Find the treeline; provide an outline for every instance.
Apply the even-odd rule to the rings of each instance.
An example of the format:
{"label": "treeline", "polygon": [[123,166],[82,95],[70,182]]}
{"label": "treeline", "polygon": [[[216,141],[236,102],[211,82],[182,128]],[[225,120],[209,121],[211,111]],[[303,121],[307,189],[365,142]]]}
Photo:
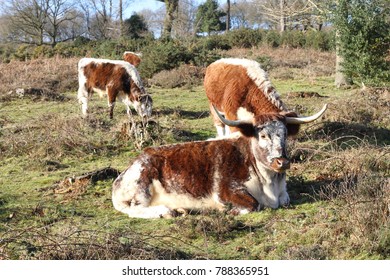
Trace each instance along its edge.
{"label": "treeline", "polygon": [[90,40],[83,37],[78,37],[75,41],[59,43],[54,47],[43,45],[37,46],[25,44],[20,45],[8,44],[0,45],[0,58],[3,63],[7,63],[13,60],[18,60],[22,61],[39,58],[47,58],[55,56],[66,57],[102,57],[112,59],[121,59],[124,51],[129,51],[142,52],[143,56],[143,62],[140,69],[141,73],[144,77],[150,77],[159,71],[172,69],[184,63],[192,64],[196,66],[205,66],[220,57],[220,50],[228,50],[232,48],[249,48],[265,46],[273,47],[300,48],[313,48],[317,50],[326,51],[334,49],[334,36],[333,32],[325,32],[311,31],[303,32],[295,30],[280,32],[273,30],[238,29],[219,35],[212,35],[205,37],[190,38],[186,40],[163,40],[150,37],[139,39],[129,39],[124,38],[105,40]]}

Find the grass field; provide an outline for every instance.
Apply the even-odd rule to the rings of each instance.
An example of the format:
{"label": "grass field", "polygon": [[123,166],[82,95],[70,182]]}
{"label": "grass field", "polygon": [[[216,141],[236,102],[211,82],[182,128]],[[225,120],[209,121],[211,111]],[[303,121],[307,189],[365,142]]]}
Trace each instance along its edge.
{"label": "grass field", "polygon": [[[271,74],[272,81],[289,107],[301,114],[311,114],[328,102],[329,109],[321,120],[303,127],[298,137],[289,141],[289,151],[293,164],[287,175],[288,189],[292,202],[289,207],[237,216],[211,211],[179,218],[150,220],[132,219],[114,210],[111,203],[111,188],[113,177],[94,180],[82,180],[71,183],[67,178],[108,167],[123,171],[140,151],[140,147],[206,139],[215,135],[203,87],[165,89],[152,87],[148,88],[154,100],[153,125],[150,129],[148,138],[143,141],[129,137],[123,130],[126,119],[125,107],[118,102],[113,120],[109,120],[106,101],[95,95],[91,103],[91,114],[87,120],[80,118],[80,108],[76,99],[77,77],[72,67],[77,59],[57,59],[40,62],[0,65],[3,88],[0,94],[0,259],[389,259],[390,253],[390,180],[390,124],[389,113],[390,99],[388,89],[334,89],[329,73],[310,75],[315,63],[308,68],[296,63],[300,68],[278,64],[276,58]],[[43,84],[49,89],[47,95],[27,95],[18,98],[12,91],[19,87],[36,87]],[[302,98],[290,92],[317,92],[321,97]],[[12,73],[22,66],[21,77]],[[52,81],[61,81],[62,88]],[[61,69],[56,68],[60,61],[63,65]]]}

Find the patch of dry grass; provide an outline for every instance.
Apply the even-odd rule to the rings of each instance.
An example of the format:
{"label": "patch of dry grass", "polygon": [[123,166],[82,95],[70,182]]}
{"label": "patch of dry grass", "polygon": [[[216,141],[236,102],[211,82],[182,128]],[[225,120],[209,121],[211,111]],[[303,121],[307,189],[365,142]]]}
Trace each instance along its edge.
{"label": "patch of dry grass", "polygon": [[78,88],[77,71],[77,65],[79,58],[66,58],[55,57],[53,58],[44,58],[25,61],[12,61],[8,64],[0,63],[0,83],[2,86],[0,89],[0,96],[4,95],[10,92],[14,92],[19,88],[32,88],[41,89],[47,92],[56,93],[62,93],[74,90]]}
{"label": "patch of dry grass", "polygon": [[288,48],[274,48],[263,46],[261,48],[243,49],[232,49],[223,53],[223,56],[228,57],[235,57],[253,59],[261,63],[265,58],[268,61],[266,67],[272,79],[302,79],[304,78],[310,80],[317,77],[330,76],[334,74],[335,64],[335,54],[332,52],[323,52],[310,49],[300,50],[302,49]]}

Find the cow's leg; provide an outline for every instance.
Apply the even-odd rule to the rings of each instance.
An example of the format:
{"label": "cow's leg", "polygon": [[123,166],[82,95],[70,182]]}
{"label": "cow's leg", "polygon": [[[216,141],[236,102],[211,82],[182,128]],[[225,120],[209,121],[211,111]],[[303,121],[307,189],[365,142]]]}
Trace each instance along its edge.
{"label": "cow's leg", "polygon": [[86,116],[88,113],[88,91],[85,85],[85,83],[81,83],[79,84],[78,93],[78,100],[81,105],[82,112],[83,116]]}
{"label": "cow's leg", "polygon": [[149,173],[150,170],[144,167],[141,162],[135,161],[131,167],[124,172],[115,180],[113,184],[112,200],[115,209],[132,217],[137,218],[169,218],[173,216],[173,211],[164,205],[159,205],[151,206],[152,195],[151,190],[153,182]]}
{"label": "cow's leg", "polygon": [[223,137],[225,134],[225,126],[219,118],[217,114],[216,114],[214,109],[211,103],[210,104],[210,109],[211,115],[213,119],[213,121],[217,131],[217,137]]}
{"label": "cow's leg", "polygon": [[283,206],[286,206],[290,204],[290,200],[289,196],[287,192],[286,182],[285,178],[285,174],[282,175],[284,175],[279,182],[279,204]]}
{"label": "cow's leg", "polygon": [[109,115],[110,119],[113,119],[113,115],[115,104],[117,92],[114,89],[107,87],[106,91],[107,91],[108,104],[109,110]]}
{"label": "cow's leg", "polygon": [[250,212],[260,210],[260,203],[244,188],[236,188],[232,189],[228,187],[226,188],[220,188],[226,190],[220,193],[220,197],[221,201],[225,203],[230,203],[235,207],[231,211],[231,213],[236,214],[245,214]]}

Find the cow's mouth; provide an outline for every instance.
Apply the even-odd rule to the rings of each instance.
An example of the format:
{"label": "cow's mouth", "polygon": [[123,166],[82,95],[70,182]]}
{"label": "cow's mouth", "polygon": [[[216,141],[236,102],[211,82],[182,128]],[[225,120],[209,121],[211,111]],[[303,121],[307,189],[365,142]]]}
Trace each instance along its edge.
{"label": "cow's mouth", "polygon": [[275,171],[279,173],[283,173],[284,172],[288,169],[290,168],[290,162],[288,159],[284,158],[274,158],[271,163],[271,168]]}

